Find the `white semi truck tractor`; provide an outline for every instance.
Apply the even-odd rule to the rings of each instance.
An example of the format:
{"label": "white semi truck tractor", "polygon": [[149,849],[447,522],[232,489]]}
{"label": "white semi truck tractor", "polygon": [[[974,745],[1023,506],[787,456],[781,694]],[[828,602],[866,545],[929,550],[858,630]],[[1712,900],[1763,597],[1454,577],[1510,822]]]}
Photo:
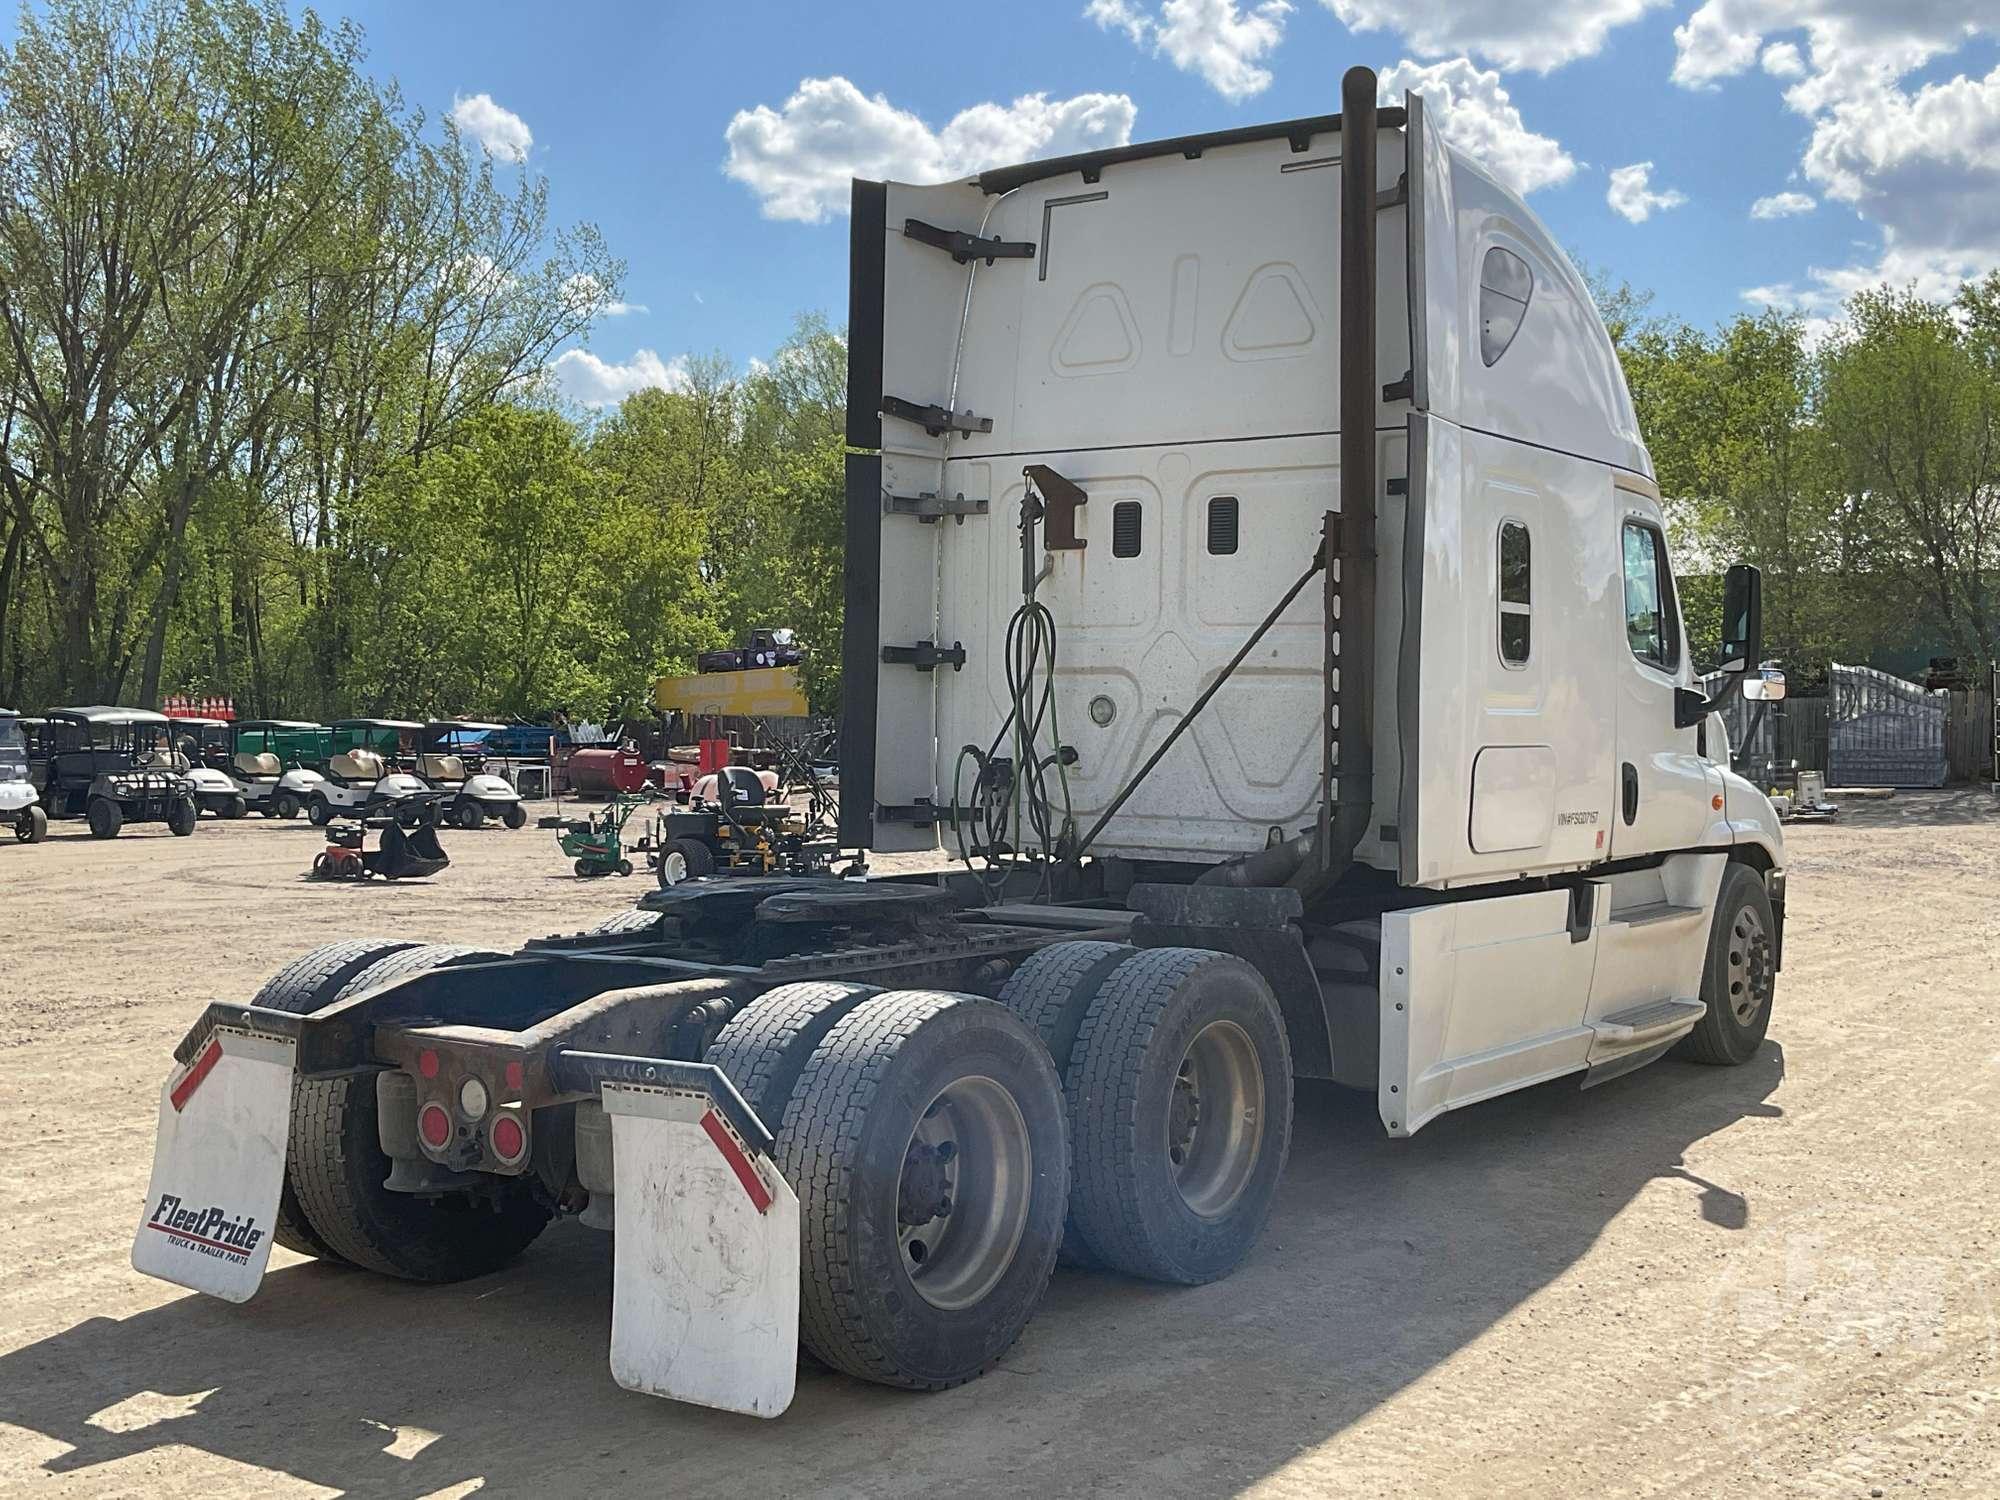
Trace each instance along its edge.
{"label": "white semi truck tractor", "polygon": [[[1175,1284],[1221,1278],[1252,1253],[1282,1184],[1297,1077],[1370,1091],[1388,1134],[1407,1137],[1442,1112],[1559,1076],[1593,1085],[1666,1055],[1740,1065],[1763,1043],[1782,949],[1784,852],[1772,805],[1738,776],[1686,645],[1658,493],[1616,356],[1578,274],[1520,198],[1441,140],[1417,97],[1379,108],[1374,74],[1353,70],[1338,114],[1044,161],[939,186],[853,185],[842,841],[850,850],[937,850],[932,874],[691,880],[588,932],[498,952],[356,939],[307,954],[245,1002],[212,1003],[176,1051],[133,1257],[140,1270],[238,1302],[257,1290],[272,1244],[400,1277],[445,1282],[493,1271],[561,1216],[615,1232],[610,1366],[629,1389],[771,1417],[787,1407],[801,1343],[834,1369],[896,1386],[947,1388],[1002,1359],[1036,1309],[1058,1258]],[[1720,663],[1732,691],[1777,692],[1759,664],[1758,575],[1729,571]]]}

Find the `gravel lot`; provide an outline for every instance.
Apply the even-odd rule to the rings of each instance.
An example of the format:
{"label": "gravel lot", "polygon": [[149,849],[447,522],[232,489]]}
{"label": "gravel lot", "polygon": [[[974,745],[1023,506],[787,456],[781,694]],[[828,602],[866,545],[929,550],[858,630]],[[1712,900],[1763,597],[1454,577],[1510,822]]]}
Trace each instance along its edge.
{"label": "gravel lot", "polygon": [[583,925],[642,892],[641,882],[577,882],[541,830],[446,835],[455,866],[429,886],[319,886],[299,879],[317,843],[304,825],[205,823],[191,840],[146,828],[98,845],[70,822],[39,848],[0,846],[0,1262],[0,1495],[746,1495],[814,1494],[1938,1496],[2000,1494],[2000,977],[2000,803],[1981,790],[1852,805],[1839,824],[1792,830],[1788,956],[1765,1053],[1738,1071],[1665,1063],[1587,1093],[1560,1082],[1443,1118],[1408,1143],[1383,1139],[1367,1098],[1303,1088],[1288,1181],[1264,1244],[1236,1277],[1207,1289],[1173,1290],[1064,1271],[1023,1341],[995,1374],[945,1396],[907,1396],[805,1368],[792,1412],[769,1425],[623,1393],[606,1369],[611,1240],[565,1223],[503,1275],[443,1289],[414,1288],[276,1253],[261,1296],[236,1309],[137,1276],[125,1259],[149,1170],[155,1101],[172,1043],[207,998],[246,997],[269,972],[319,942],[366,933],[495,944]]}

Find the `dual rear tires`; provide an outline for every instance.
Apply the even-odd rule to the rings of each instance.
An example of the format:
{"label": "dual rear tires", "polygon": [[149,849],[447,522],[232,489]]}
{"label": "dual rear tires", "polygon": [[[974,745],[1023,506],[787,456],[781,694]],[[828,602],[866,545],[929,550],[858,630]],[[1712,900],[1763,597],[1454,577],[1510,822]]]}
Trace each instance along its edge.
{"label": "dual rear tires", "polygon": [[1069,1191],[1067,1124],[1059,1085],[1045,1047],[1017,1015],[982,997],[930,991],[879,992],[851,983],[805,983],[769,991],[733,1018],[706,1055],[728,1075],[777,1137],[776,1163],[799,1197],[801,1218],[801,1342],[825,1364],[863,1379],[914,1389],[944,1389],[982,1374],[1013,1345],[1039,1305],[1056,1261]]}
{"label": "dual rear tires", "polygon": [[1073,1178],[1064,1259],[1170,1284],[1199,1284],[1225,1277],[1251,1251],[1269,1216],[1289,1149],[1292,1114],[1292,1065],[1281,1011],[1268,984],[1249,963],[1230,955],[1193,948],[1137,949],[1109,942],[1068,942],[1042,949],[1013,973],[999,998],[1038,1031],[1061,1074],[1072,1143]]}

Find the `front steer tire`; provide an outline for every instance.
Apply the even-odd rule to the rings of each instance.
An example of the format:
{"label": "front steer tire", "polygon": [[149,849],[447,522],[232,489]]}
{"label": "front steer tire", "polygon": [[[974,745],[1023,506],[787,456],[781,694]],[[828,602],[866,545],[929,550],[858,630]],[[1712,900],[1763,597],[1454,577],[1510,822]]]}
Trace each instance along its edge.
{"label": "front steer tire", "polygon": [[1775,921],[1763,879],[1746,864],[1729,863],[1719,889],[1700,990],[1707,1009],[1700,1022],[1676,1045],[1676,1056],[1709,1066],[1739,1066],[1751,1060],[1760,1049],[1770,1024],[1775,977]]}
{"label": "front steer tire", "polygon": [[122,827],[124,821],[122,808],[110,798],[100,796],[91,798],[87,807],[87,819],[91,836],[98,839],[108,839],[116,837]]}
{"label": "front steer tire", "polygon": [[[516,1257],[545,1228],[552,1211],[535,1197],[531,1178],[496,1178],[482,1194],[454,1193],[429,1197],[390,1191],[384,1186],[392,1164],[380,1147],[377,1089],[373,1075],[295,1081],[287,1171],[298,1205],[318,1240],[342,1259],[362,1269],[407,1280],[436,1283],[464,1280],[491,1273]],[[353,974],[336,999],[468,958],[494,958],[502,955],[449,945],[425,945],[387,954]]]}
{"label": "front steer tire", "polygon": [[182,798],[176,800],[169,809],[165,820],[173,836],[183,838],[191,836],[196,830],[199,818],[199,810],[193,798]]}
{"label": "front steer tire", "polygon": [[[867,998],[837,1022],[806,1060],[778,1132],[777,1163],[801,1201],[801,1341],[823,1363],[863,1379],[911,1389],[940,1390],[969,1381],[993,1366],[1015,1343],[1039,1304],[1055,1265],[1068,1190],[1068,1142],[1059,1084],[1043,1044],[1016,1016],[993,1001],[959,994],[904,990]],[[913,1226],[907,1217],[934,1207],[936,1215]]]}
{"label": "front steer tire", "polygon": [[1268,1219],[1289,1148],[1292,1108],[1291,1060],[1281,1012],[1268,983],[1244,960],[1209,950],[1171,947],[1137,951],[1104,980],[1078,1030],[1065,1078],[1075,1177],[1070,1222],[1091,1255],[1105,1267],[1150,1280],[1189,1285],[1214,1281],[1234,1270],[1254,1245]]}

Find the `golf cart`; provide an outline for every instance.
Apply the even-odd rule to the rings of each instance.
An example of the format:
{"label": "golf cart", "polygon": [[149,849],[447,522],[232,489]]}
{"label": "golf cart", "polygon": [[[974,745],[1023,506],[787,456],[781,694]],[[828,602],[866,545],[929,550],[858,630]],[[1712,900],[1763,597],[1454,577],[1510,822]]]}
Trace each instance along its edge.
{"label": "golf cart", "polygon": [[111,838],[130,822],[165,822],[176,837],[193,833],[198,815],[191,788],[172,741],[172,727],[164,715],[149,710],[110,706],[85,706],[49,710],[42,732],[41,800],[50,817],[87,817],[93,837]]}
{"label": "golf cart", "polygon": [[27,743],[20,716],[12,710],[0,709],[0,822],[12,822],[17,842],[36,843],[46,838],[47,814],[38,803],[37,791],[29,777]]}
{"label": "golf cart", "polygon": [[324,726],[309,721],[237,720],[228,771],[249,807],[267,817],[292,819],[305,809],[314,790],[326,780],[316,767],[331,758],[331,732]]}
{"label": "golf cart", "polygon": [[226,768],[231,764],[232,728],[227,721],[204,717],[169,715],[174,746],[198,810],[226,819],[242,818],[248,811],[247,801]]}
{"label": "golf cart", "polygon": [[517,790],[502,777],[484,772],[485,735],[503,730],[503,725],[473,721],[432,721],[422,729],[417,764],[418,772],[431,788],[451,794],[445,804],[445,818],[463,829],[479,829],[489,817],[501,819],[510,830],[525,826],[528,814]]}
{"label": "golf cart", "polygon": [[413,771],[402,769],[412,738],[423,730],[416,722],[371,718],[349,718],[333,722],[328,758],[321,769],[324,780],[308,794],[306,805],[309,821],[320,827],[341,816],[395,816],[397,803],[431,791],[429,785]]}

